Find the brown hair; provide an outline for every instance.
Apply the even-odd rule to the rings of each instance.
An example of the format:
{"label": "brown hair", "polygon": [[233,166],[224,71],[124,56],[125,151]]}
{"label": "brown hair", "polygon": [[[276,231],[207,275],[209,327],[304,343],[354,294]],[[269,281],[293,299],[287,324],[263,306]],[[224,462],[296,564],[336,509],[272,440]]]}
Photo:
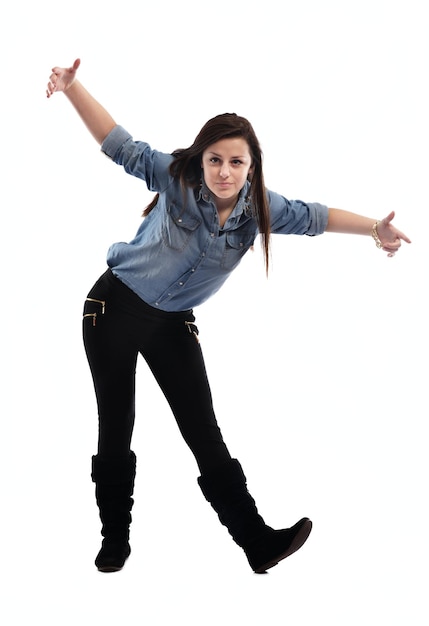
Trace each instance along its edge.
{"label": "brown hair", "polygon": [[[185,149],[179,149],[173,152],[174,159],[170,166],[170,174],[175,178],[179,179],[183,190],[188,187],[197,188],[201,181],[201,160],[203,152],[211,145],[222,139],[232,137],[242,137],[248,144],[252,160],[252,172],[250,184],[250,196],[253,215],[257,222],[259,231],[261,235],[266,269],[268,273],[269,259],[270,225],[270,214],[263,176],[262,163],[262,151],[258,140],[251,124],[247,119],[234,113],[225,113],[210,119],[201,129],[191,146]],[[147,216],[155,206],[158,200],[158,193],[144,211],[142,215]]]}

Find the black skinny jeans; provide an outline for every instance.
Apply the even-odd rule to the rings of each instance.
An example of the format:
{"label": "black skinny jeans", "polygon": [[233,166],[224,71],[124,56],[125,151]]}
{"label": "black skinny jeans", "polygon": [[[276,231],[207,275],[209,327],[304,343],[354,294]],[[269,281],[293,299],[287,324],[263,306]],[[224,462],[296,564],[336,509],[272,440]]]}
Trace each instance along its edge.
{"label": "black skinny jeans", "polygon": [[[148,305],[107,269],[89,293],[84,306],[83,329],[84,344],[92,375],[97,399],[99,419],[99,431],[98,454],[107,457],[122,457],[129,453],[135,417],[135,376],[138,352],[144,357],[164,394],[171,408],[183,437],[193,453],[202,474],[211,470],[231,459],[214,414],[211,393],[192,311],[173,313],[158,310]],[[146,411],[149,415],[152,407],[146,407]]]}

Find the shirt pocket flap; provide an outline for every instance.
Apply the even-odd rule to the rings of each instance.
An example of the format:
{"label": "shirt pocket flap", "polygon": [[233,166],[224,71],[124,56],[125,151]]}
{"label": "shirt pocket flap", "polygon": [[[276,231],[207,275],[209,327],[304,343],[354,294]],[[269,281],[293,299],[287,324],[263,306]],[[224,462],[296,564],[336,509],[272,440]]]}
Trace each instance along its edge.
{"label": "shirt pocket flap", "polygon": [[200,217],[174,204],[170,204],[168,208],[168,213],[173,221],[177,227],[192,231],[196,230],[200,225],[202,221]]}
{"label": "shirt pocket flap", "polygon": [[246,250],[252,246],[254,242],[255,237],[255,233],[249,233],[232,231],[230,232],[226,232],[226,238],[228,246],[237,250]]}

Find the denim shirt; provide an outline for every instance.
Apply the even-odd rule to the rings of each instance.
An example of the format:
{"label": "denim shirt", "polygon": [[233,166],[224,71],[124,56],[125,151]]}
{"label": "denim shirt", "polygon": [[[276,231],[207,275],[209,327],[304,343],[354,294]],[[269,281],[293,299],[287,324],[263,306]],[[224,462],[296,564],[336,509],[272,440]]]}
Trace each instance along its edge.
{"label": "denim shirt", "polygon": [[[252,208],[248,196],[250,184],[246,183],[231,214],[225,224],[221,228],[215,204],[203,180],[200,189],[188,189],[185,197],[179,182],[170,175],[169,169],[173,156],[153,150],[147,143],[133,140],[129,133],[117,125],[104,140],[101,150],[116,163],[123,166],[126,172],[144,180],[149,190],[159,193],[159,199],[156,206],[142,222],[134,238],[129,243],[121,242],[115,243],[108,249],[107,264],[116,276],[148,304],[165,311],[179,311],[191,309],[205,301],[219,289],[253,244],[258,232],[257,222],[252,215]],[[306,235],[314,236],[323,233],[327,225],[328,207],[317,203],[305,203],[298,200],[290,201],[278,194],[267,190],[271,216],[271,233]]]}

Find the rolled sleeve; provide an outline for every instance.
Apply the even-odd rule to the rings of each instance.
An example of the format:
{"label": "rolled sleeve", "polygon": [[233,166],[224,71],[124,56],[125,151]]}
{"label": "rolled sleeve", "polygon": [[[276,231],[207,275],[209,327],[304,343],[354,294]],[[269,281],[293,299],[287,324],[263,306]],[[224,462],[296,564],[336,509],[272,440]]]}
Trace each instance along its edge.
{"label": "rolled sleeve", "polygon": [[310,213],[310,226],[308,230],[305,234],[310,236],[314,236],[319,235],[325,232],[327,226],[328,220],[329,210],[327,206],[319,203],[306,203]]}
{"label": "rolled sleeve", "polygon": [[321,234],[326,230],[329,210],[327,206],[319,203],[309,203],[298,200],[289,200],[282,196],[273,192],[268,192],[271,215],[271,230],[273,234],[290,234],[314,236]]}
{"label": "rolled sleeve", "polygon": [[122,126],[116,125],[112,130],[107,136],[104,140],[101,146],[101,151],[113,160],[118,151],[131,136]]}
{"label": "rolled sleeve", "polygon": [[169,173],[169,167],[173,158],[172,155],[163,153],[152,149],[149,144],[143,141],[135,141],[129,133],[122,127],[118,125],[114,127],[104,140],[101,146],[101,151],[118,165],[122,166],[127,173],[145,181],[149,190],[159,192],[165,189],[171,182],[171,177]]}

